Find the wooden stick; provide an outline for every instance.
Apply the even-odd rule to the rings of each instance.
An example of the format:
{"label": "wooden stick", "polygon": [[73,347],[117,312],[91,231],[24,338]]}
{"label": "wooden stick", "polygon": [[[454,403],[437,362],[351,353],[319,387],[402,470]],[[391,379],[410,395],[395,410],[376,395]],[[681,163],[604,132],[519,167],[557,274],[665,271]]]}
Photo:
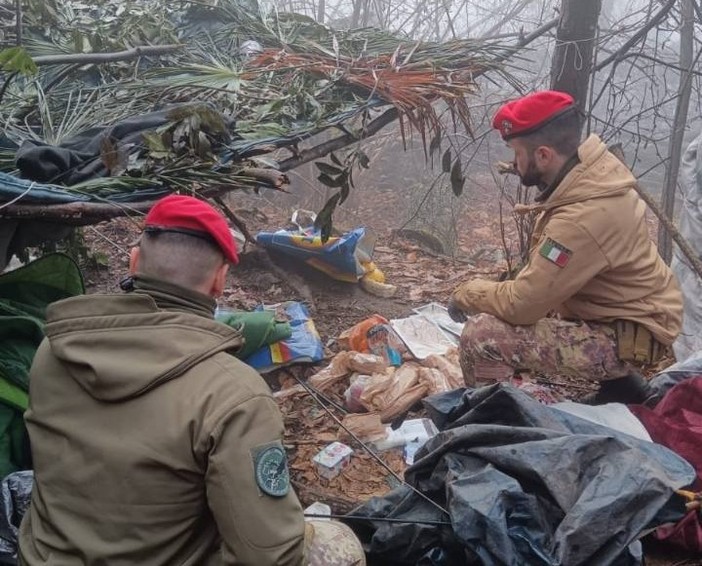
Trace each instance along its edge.
{"label": "wooden stick", "polygon": [[250,233],[246,226],[235,214],[224,201],[220,196],[215,196],[213,199],[220,207],[229,220],[239,229],[244,236],[245,241],[256,245],[256,240]]}

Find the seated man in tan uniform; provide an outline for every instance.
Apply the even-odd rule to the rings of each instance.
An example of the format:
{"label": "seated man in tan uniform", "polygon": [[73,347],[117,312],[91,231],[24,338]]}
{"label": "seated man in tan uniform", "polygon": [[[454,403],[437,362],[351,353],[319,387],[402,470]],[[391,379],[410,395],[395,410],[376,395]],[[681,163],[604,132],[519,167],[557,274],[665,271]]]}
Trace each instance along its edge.
{"label": "seated man in tan uniform", "polygon": [[539,187],[536,203],[517,211],[537,214],[528,262],[514,280],[501,282],[471,280],[456,287],[449,305],[453,319],[466,322],[461,341],[461,364],[468,385],[506,379],[519,369],[548,374],[578,376],[602,382],[593,402],[619,401],[633,403],[641,402],[646,398],[645,382],[636,369],[659,359],[681,331],[682,298],[672,272],[662,260],[649,236],[645,216],[646,208],[633,187],[637,181],[625,165],[610,152],[596,134],[580,143],[580,116],[569,94],[544,90],[505,104],[494,117],[493,125],[514,152],[514,165],[524,185]]}
{"label": "seated man in tan uniform", "polygon": [[[30,407],[26,415],[36,473],[30,508],[21,522],[20,557],[22,565],[147,565],[253,564],[257,565],[364,564],[361,546],[345,526],[333,523],[306,526],[299,501],[290,486],[281,415],[265,381],[251,368],[226,352],[244,343],[240,332],[213,320],[216,299],[224,288],[228,267],[238,261],[235,244],[225,219],[208,204],[188,196],[169,196],[156,203],[147,216],[139,245],[132,250],[130,268],[133,278],[126,294],[80,296],[52,304],[47,312],[46,338],[36,354],[30,376]],[[318,548],[331,534],[333,544]]]}

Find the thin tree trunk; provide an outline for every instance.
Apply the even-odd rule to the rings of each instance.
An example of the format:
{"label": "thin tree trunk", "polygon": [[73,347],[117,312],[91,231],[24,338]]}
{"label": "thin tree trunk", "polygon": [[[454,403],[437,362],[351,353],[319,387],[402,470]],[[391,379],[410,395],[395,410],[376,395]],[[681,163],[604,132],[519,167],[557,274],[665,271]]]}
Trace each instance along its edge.
{"label": "thin tree trunk", "polygon": [[320,0],[318,1],[317,12],[317,22],[321,24],[325,24],[325,13],[326,9],[325,0]]}
{"label": "thin tree trunk", "polygon": [[22,7],[22,0],[15,0],[16,28],[15,26],[16,38],[16,45],[21,47],[23,39],[23,24],[22,20],[23,16]]}
{"label": "thin tree trunk", "polygon": [[370,12],[369,6],[370,0],[363,0],[362,5],[362,26],[366,28],[369,24],[369,20]]}
{"label": "thin tree trunk", "polygon": [[[674,218],[675,201],[678,175],[680,166],[684,136],[692,88],[692,74],[694,42],[694,11],[693,0],[681,0],[682,25],[680,31],[680,67],[686,70],[681,72],[678,92],[678,96],[668,156],[662,199],[662,206],[664,214],[669,218]],[[658,243],[659,251],[666,263],[670,263],[672,256],[672,241],[669,232],[659,227]]]}
{"label": "thin tree trunk", "polygon": [[581,111],[585,111],[590,76],[592,69],[592,58],[598,20],[601,8],[601,0],[563,0],[561,7],[561,15],[557,35],[557,43],[551,66],[551,88],[571,94],[575,99],[577,105]]}
{"label": "thin tree trunk", "polygon": [[360,19],[361,6],[364,0],[354,0],[353,5],[353,11],[351,20],[350,24],[350,28],[353,29],[357,28],[359,23]]}

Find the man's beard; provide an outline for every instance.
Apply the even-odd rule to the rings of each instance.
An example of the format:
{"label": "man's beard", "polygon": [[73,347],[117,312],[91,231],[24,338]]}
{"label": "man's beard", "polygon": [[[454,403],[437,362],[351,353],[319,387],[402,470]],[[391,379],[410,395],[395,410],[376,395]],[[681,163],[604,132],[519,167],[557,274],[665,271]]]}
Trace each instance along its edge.
{"label": "man's beard", "polygon": [[519,175],[522,184],[529,187],[532,186],[536,186],[541,187],[543,184],[543,178],[541,173],[537,169],[535,161],[531,155],[528,162],[526,171],[522,174]]}

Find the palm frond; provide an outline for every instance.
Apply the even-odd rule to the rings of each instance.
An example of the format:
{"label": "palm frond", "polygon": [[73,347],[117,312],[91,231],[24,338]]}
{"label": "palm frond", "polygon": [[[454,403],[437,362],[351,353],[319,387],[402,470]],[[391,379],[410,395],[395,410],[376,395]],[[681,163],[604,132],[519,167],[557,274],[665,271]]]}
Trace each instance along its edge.
{"label": "palm frond", "polygon": [[[123,50],[138,45],[182,42],[187,48],[161,57],[102,65],[42,67],[32,80],[16,79],[6,91],[0,117],[8,137],[19,144],[28,139],[57,145],[88,128],[113,124],[126,118],[171,105],[196,102],[195,115],[177,119],[151,136],[148,143],[134,149],[132,163],[116,178],[73,187],[101,199],[135,191],[196,188],[201,186],[258,187],[261,181],[242,174],[250,157],[294,145],[326,129],[336,127],[351,131],[362,125],[359,118],[367,119],[370,109],[396,108],[404,136],[416,131],[426,145],[453,122],[470,130],[470,98],[477,90],[476,76],[488,73],[508,82],[514,79],[497,60],[506,47],[498,42],[455,41],[443,43],[409,41],[406,37],[371,28],[337,31],[298,14],[280,13],[253,0],[221,0],[213,2],[146,0],[128,5],[116,0],[98,0],[92,3],[61,0],[26,0],[25,45],[32,56]],[[233,128],[225,137],[207,130],[203,121],[204,106],[220,114]],[[7,167],[7,151],[0,153],[0,169]],[[442,120],[437,104],[454,119]],[[253,54],[241,48],[248,41],[254,45]]]}

